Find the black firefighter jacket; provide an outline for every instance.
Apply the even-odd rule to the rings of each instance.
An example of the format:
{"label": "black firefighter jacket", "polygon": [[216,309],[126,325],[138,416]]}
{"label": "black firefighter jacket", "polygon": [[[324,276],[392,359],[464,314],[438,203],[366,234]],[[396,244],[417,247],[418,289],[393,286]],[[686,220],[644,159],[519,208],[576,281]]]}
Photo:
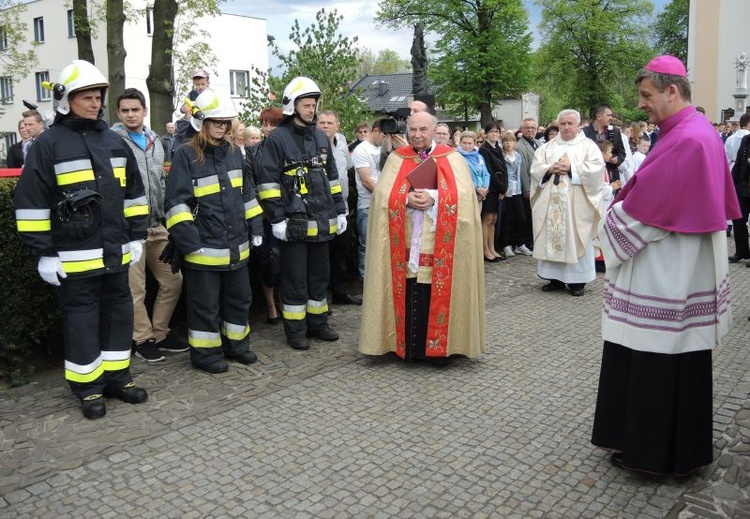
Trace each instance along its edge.
{"label": "black firefighter jacket", "polygon": [[[17,229],[34,257],[58,255],[69,278],[82,278],[127,270],[130,260],[129,242],[146,238],[148,207],[137,163],[131,151],[121,137],[109,129],[104,121],[83,119],[68,115],[56,122],[51,128],[40,135],[30,149],[15,194]],[[77,210],[72,210],[70,200],[76,200]]]}

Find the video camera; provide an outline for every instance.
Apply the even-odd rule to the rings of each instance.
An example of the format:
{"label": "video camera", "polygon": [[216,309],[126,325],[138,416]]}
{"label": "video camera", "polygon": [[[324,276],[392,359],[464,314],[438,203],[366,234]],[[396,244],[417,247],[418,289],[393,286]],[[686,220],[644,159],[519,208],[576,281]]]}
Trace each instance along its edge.
{"label": "video camera", "polygon": [[380,121],[380,130],[385,134],[405,134],[407,130],[406,122],[402,120],[398,120],[394,118],[385,118]]}
{"label": "video camera", "polygon": [[410,114],[410,109],[407,107],[397,109],[395,115],[392,117],[381,119],[380,124],[381,132],[388,135],[399,134],[403,135],[407,133],[406,119]]}

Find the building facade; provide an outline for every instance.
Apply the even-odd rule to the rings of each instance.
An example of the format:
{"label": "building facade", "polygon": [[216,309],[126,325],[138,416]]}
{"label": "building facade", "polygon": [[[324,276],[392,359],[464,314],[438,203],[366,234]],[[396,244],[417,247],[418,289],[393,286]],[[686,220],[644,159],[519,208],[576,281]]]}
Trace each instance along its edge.
{"label": "building facade", "polygon": [[[735,60],[742,52],[750,56],[750,40],[747,36],[750,13],[750,0],[690,0],[688,43],[688,73],[693,85],[693,103],[704,107],[708,118],[715,122],[722,121],[722,112],[735,106],[734,94],[736,86]],[[739,118],[740,114],[736,113],[734,118]]]}
{"label": "building facade", "polygon": [[[34,43],[39,63],[29,76],[15,81],[9,77],[0,77],[0,107],[5,111],[0,120],[0,131],[4,138],[0,143],[0,148],[6,149],[18,139],[17,125],[25,108],[23,99],[37,105],[40,113],[52,112],[54,103],[51,92],[41,87],[42,81],[57,81],[61,68],[78,56],[71,3],[64,0],[38,0],[27,3],[21,20],[27,25],[28,41]],[[210,75],[210,86],[218,91],[231,96],[238,110],[245,99],[246,88],[250,83],[254,67],[264,71],[268,69],[267,25],[264,19],[227,14],[214,17],[206,17],[196,20],[196,25],[210,36],[207,40],[216,59],[216,63],[206,63],[204,67]],[[149,99],[146,84],[151,58],[151,38],[154,28],[151,3],[146,0],[132,0],[128,3],[138,14],[136,19],[125,23],[123,31],[124,44],[127,54],[125,61],[125,86],[140,89]],[[107,76],[108,72],[106,45],[106,27],[103,21],[91,40],[97,67]],[[189,41],[175,48],[175,53],[190,52]],[[119,93],[109,92],[108,97],[114,100]],[[181,98],[175,98],[175,109],[181,104]],[[0,149],[0,160],[4,159],[6,150]],[[164,133],[165,128],[153,128],[158,133]]]}

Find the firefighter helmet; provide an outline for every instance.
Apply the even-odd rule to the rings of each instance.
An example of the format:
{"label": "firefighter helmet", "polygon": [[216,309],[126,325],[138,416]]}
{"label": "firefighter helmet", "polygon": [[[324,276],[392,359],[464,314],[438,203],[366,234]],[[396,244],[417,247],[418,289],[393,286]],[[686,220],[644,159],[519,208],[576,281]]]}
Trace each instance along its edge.
{"label": "firefighter helmet", "polygon": [[282,103],[282,113],[286,116],[292,116],[296,113],[295,104],[298,99],[312,97],[318,100],[322,94],[317,84],[309,78],[301,76],[293,79],[284,89]]}
{"label": "firefighter helmet", "polygon": [[102,101],[103,103],[109,83],[105,77],[94,65],[87,61],[83,60],[73,60],[70,64],[66,65],[61,71],[58,83],[53,85],[53,91],[58,102],[57,111],[62,114],[68,114],[70,110],[69,97],[71,93],[81,90],[100,88],[102,93]]}
{"label": "firefighter helmet", "polygon": [[230,120],[236,118],[238,114],[231,100],[223,98],[216,93],[213,89],[207,88],[195,100],[193,104],[195,108],[194,115],[190,120],[191,125],[196,131],[200,131],[205,120],[207,119]]}

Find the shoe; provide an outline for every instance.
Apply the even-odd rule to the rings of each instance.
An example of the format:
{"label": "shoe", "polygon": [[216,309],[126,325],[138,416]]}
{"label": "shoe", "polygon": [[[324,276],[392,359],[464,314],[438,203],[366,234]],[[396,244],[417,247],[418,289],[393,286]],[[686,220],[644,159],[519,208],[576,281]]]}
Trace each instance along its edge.
{"label": "shoe", "polygon": [[133,404],[137,404],[145,402],[148,398],[148,395],[145,389],[137,387],[134,382],[131,382],[122,387],[106,387],[104,391],[104,397],[111,398],[117,398],[125,402]]}
{"label": "shoe", "polygon": [[219,360],[212,363],[208,364],[204,366],[192,365],[197,369],[210,373],[214,374],[223,373],[228,371],[228,367],[227,363],[223,360]]}
{"label": "shoe", "polygon": [[340,295],[333,294],[332,300],[333,304],[350,305],[362,305],[362,299],[358,297],[355,297],[347,293],[348,294]]}
{"label": "shoe", "polygon": [[484,262],[493,263],[495,263],[501,261],[501,259],[499,258],[494,257],[492,258],[487,258],[485,255],[484,260]]}
{"label": "shoe", "polygon": [[614,466],[619,468],[621,469],[625,469],[623,462],[622,453],[620,452],[613,452],[610,457],[610,461]]}
{"label": "shoe", "polygon": [[268,313],[268,309],[266,309],[266,311],[267,323],[271,325],[275,325],[279,323],[281,320],[281,318],[278,312],[278,310],[276,310],[276,317],[270,317]]}
{"label": "shoe", "polygon": [[728,258],[729,263],[737,263],[742,260],[749,259],[750,259],[750,258],[745,256],[741,256],[737,254],[734,254]]}
{"label": "shoe", "polygon": [[147,341],[135,347],[135,355],[149,363],[153,363],[165,360],[166,357],[161,353],[157,347],[154,339],[148,339]]}
{"label": "shoe", "polygon": [[338,341],[339,337],[338,333],[329,328],[318,330],[307,330],[307,337],[310,337],[329,342]]}
{"label": "shoe", "polygon": [[582,288],[578,289],[574,289],[570,291],[571,296],[579,297],[584,295],[584,289]]}
{"label": "shoe", "polygon": [[726,235],[727,237],[731,237],[732,235],[732,231],[733,225],[731,224],[729,224],[726,231]]}
{"label": "shoe", "polygon": [[503,253],[506,257],[507,258],[515,256],[515,254],[511,246],[505,246],[503,249]]}
{"label": "shoe", "polygon": [[502,252],[500,252],[498,256],[496,258],[497,261],[506,261],[507,259],[506,255]]}
{"label": "shoe", "polygon": [[532,251],[528,249],[525,245],[517,246],[514,250],[515,254],[518,254],[527,256],[531,256],[533,255]]}
{"label": "shoe", "polygon": [[168,334],[165,338],[158,342],[155,342],[155,346],[159,351],[175,353],[184,352],[189,350],[189,345],[186,343],[178,341],[172,334]]}
{"label": "shoe", "polygon": [[252,351],[247,351],[236,357],[230,357],[230,359],[245,365],[249,365],[255,363],[258,359],[257,355]]}
{"label": "shoe", "polygon": [[93,394],[81,400],[81,406],[84,417],[91,420],[101,418],[106,415],[106,408],[104,400],[101,394]]}
{"label": "shoe", "polygon": [[288,344],[294,349],[299,350],[308,350],[310,347],[308,340],[304,337],[288,337],[287,340]]}
{"label": "shoe", "polygon": [[554,291],[561,290],[566,286],[562,283],[555,281],[551,281],[545,285],[542,286],[541,290],[544,292],[550,292]]}

